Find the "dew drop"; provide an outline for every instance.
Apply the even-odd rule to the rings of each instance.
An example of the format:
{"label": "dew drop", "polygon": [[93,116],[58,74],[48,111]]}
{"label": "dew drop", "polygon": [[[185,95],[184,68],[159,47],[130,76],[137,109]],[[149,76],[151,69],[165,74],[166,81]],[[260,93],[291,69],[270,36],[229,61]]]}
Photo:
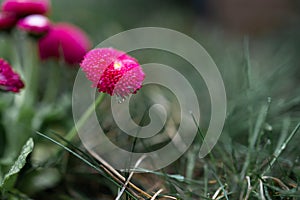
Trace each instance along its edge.
{"label": "dew drop", "polygon": [[116,95],[116,99],[119,104],[124,103],[124,101],[127,99],[125,97],[117,96]]}

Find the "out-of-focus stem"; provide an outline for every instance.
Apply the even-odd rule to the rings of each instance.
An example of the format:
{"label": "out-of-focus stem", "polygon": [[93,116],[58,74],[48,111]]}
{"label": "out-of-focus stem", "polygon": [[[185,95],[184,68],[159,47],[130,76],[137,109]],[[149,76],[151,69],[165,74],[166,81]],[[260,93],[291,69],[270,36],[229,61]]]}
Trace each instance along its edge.
{"label": "out-of-focus stem", "polygon": [[28,41],[28,49],[25,49],[27,55],[27,53],[31,54],[31,56],[25,57],[28,59],[29,63],[25,62],[26,67],[25,65],[24,67],[26,84],[25,87],[25,99],[23,99],[23,104],[29,107],[33,106],[35,104],[38,90],[38,84],[39,68],[38,63],[37,46],[36,42],[30,39]]}
{"label": "out-of-focus stem", "polygon": [[55,101],[55,100],[57,96],[59,83],[60,83],[60,79],[61,75],[60,74],[60,70],[56,63],[51,62],[49,76],[47,82],[44,98],[44,101],[48,103],[51,102]]}

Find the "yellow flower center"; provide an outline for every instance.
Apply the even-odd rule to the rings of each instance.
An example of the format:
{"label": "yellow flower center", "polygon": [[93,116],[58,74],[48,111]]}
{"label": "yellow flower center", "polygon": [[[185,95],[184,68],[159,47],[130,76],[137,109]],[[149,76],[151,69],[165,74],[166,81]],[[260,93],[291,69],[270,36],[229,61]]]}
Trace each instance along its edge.
{"label": "yellow flower center", "polygon": [[116,70],[120,70],[122,66],[122,63],[118,61],[115,61],[113,66],[114,66],[115,71]]}

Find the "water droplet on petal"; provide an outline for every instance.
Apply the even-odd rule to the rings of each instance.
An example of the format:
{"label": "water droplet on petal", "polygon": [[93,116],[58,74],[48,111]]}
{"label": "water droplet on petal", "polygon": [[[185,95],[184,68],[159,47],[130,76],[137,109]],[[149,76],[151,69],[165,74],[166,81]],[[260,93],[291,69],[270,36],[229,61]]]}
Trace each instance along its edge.
{"label": "water droplet on petal", "polygon": [[126,99],[126,97],[116,96],[116,99],[119,104],[124,103],[124,102]]}

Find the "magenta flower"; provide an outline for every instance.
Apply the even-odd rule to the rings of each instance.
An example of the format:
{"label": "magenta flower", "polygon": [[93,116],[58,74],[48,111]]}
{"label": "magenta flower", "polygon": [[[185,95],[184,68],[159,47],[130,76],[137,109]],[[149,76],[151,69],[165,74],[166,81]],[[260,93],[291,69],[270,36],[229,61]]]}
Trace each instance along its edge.
{"label": "magenta flower", "polygon": [[9,29],[13,28],[17,21],[17,18],[15,14],[10,12],[0,12],[0,30],[11,30]]}
{"label": "magenta flower", "polygon": [[33,14],[45,14],[50,8],[50,4],[48,0],[4,0],[2,3],[2,10],[15,13],[17,16],[21,17]]}
{"label": "magenta flower", "polygon": [[20,78],[20,76],[12,70],[11,66],[7,63],[4,59],[0,58],[0,90],[6,91],[10,91],[16,93],[25,86],[24,85],[24,84]]}
{"label": "magenta flower", "polygon": [[124,52],[116,50],[112,48],[98,48],[93,50],[92,50],[85,55],[84,59],[81,64],[81,68],[85,73],[87,78],[93,83],[91,87],[97,87],[99,92],[107,93],[111,95],[115,95],[123,98],[127,96],[132,93],[136,93],[136,91],[142,87],[142,83],[145,77],[145,75],[136,59],[128,55]]}
{"label": "magenta flower", "polygon": [[50,28],[50,22],[48,18],[42,15],[36,14],[34,15],[30,15],[24,18],[19,20],[17,24],[17,27],[22,30],[34,35],[42,35],[46,33]]}
{"label": "magenta flower", "polygon": [[58,24],[52,25],[52,27],[49,31],[44,37],[39,40],[39,50],[40,56],[43,60],[51,58],[63,59],[67,64],[73,64],[80,63],[86,53],[90,48],[90,42],[88,38],[84,32],[76,26],[66,23],[60,23]]}

